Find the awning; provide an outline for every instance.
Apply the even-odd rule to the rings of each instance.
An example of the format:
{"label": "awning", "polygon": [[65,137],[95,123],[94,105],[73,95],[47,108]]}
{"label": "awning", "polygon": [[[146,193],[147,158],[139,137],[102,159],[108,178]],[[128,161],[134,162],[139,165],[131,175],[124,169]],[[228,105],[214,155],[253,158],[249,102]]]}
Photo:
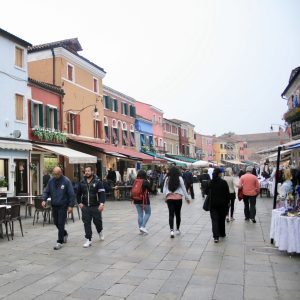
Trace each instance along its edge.
{"label": "awning", "polygon": [[167,157],[178,160],[190,163],[193,163],[197,161],[198,160],[194,159],[180,155],[176,155],[166,154],[166,158]]}
{"label": "awning", "polygon": [[78,141],[74,140],[74,141],[94,147],[109,155],[113,155],[114,156],[127,158],[141,161],[145,163],[155,163],[157,164],[164,163],[164,161],[158,158],[153,158],[153,157],[137,151],[136,150],[118,147],[108,144],[96,143],[85,141]]}
{"label": "awning", "polygon": [[0,140],[0,149],[11,150],[29,151],[32,150],[32,144],[27,142],[13,141],[4,140]]}
{"label": "awning", "polygon": [[262,150],[257,152],[257,154],[266,154],[279,151],[278,150],[278,147],[282,147],[282,150],[284,150],[300,148],[300,139],[296,139],[298,140],[293,140],[284,144],[275,146],[271,148]]}
{"label": "awning", "polygon": [[175,163],[177,166],[186,167],[189,165],[192,165],[189,163],[185,163],[185,162],[174,159],[168,157],[164,157],[159,155],[155,153],[150,151],[146,151],[145,153],[156,158],[161,159],[162,159],[171,163]]}
{"label": "awning", "polygon": [[236,160],[222,160],[222,162],[233,164],[238,165],[246,165],[246,164],[240,161]]}
{"label": "awning", "polygon": [[97,157],[65,147],[56,146],[42,145],[34,145],[35,148],[41,148],[47,150],[56,154],[64,156],[68,158],[70,164],[92,163],[97,163]]}

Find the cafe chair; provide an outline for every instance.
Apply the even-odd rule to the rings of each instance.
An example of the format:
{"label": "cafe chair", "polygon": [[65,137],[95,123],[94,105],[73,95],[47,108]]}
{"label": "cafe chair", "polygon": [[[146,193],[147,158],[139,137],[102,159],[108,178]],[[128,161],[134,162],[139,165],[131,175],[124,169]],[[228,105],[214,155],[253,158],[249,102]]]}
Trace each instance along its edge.
{"label": "cafe chair", "polygon": [[3,232],[2,228],[2,224],[6,225],[5,226],[6,231],[6,235],[9,242],[8,227],[7,228],[8,223],[7,212],[6,207],[0,207],[0,220],[1,228],[1,232]]}
{"label": "cafe chair", "polygon": [[12,225],[10,226],[11,232],[11,236],[13,240],[14,234],[14,221],[19,221],[21,231],[22,235],[23,236],[24,236],[23,233],[22,223],[20,213],[20,204],[12,204],[11,207],[8,222]]}
{"label": "cafe chair", "polygon": [[[79,221],[80,219],[80,210],[79,206],[77,202],[75,202],[73,209],[71,213],[68,213],[68,218],[70,214],[71,216],[71,218],[74,224],[75,221],[74,216],[74,211],[75,207],[77,210]],[[66,222],[67,224],[67,219]]]}
{"label": "cafe chair", "polygon": [[35,223],[35,221],[38,222],[39,218],[39,213],[42,213],[43,219],[43,227],[46,221],[48,216],[49,223],[50,225],[51,213],[51,206],[49,206],[43,207],[42,205],[43,199],[41,198],[35,198],[34,200],[34,204],[35,210],[33,220],[33,227]]}
{"label": "cafe chair", "polygon": [[25,206],[25,220],[29,214],[30,218],[31,216],[32,207],[35,206],[30,201],[31,195],[30,197],[28,193],[18,193],[17,196],[20,202],[20,204]]}

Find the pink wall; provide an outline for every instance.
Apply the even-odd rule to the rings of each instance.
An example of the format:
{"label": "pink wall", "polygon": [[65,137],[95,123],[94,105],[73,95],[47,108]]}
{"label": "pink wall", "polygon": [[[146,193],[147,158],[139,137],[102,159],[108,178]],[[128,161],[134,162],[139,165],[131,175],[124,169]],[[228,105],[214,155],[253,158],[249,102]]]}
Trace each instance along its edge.
{"label": "pink wall", "polygon": [[[163,113],[160,112],[155,109],[150,105],[142,102],[136,101],[135,103],[137,116],[138,115],[144,118],[152,121],[153,127],[153,136],[154,140],[156,138],[160,139],[160,138],[164,141],[163,117]],[[155,114],[155,118],[156,122],[154,122],[154,116]],[[159,143],[158,146],[160,146]]]}

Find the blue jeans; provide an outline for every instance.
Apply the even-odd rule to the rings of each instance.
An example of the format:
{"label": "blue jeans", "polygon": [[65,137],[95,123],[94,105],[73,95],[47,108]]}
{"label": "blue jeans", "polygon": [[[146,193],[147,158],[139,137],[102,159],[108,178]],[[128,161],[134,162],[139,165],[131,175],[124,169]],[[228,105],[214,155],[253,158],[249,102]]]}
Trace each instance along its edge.
{"label": "blue jeans", "polygon": [[143,205],[141,204],[135,204],[138,214],[138,224],[139,228],[144,227],[145,227],[151,214],[151,206],[149,205],[144,205],[144,211],[143,209]]}

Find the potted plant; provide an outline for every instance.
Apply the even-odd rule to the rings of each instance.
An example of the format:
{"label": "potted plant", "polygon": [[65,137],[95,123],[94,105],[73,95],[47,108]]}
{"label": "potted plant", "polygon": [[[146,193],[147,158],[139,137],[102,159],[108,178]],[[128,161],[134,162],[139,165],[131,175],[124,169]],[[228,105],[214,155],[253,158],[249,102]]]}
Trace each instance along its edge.
{"label": "potted plant", "polygon": [[6,177],[0,177],[0,192],[5,192],[7,191],[8,183],[6,179],[4,178]]}

